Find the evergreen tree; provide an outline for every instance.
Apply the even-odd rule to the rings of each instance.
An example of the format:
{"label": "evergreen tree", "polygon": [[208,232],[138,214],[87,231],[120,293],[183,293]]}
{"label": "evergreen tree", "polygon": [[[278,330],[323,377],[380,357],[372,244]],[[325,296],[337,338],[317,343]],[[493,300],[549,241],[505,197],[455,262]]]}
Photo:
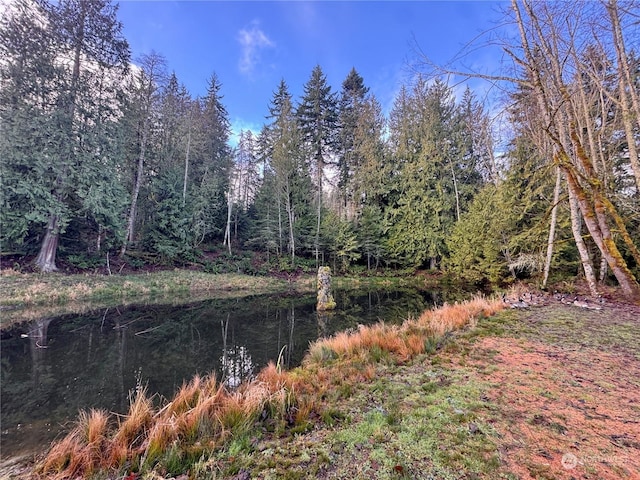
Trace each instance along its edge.
{"label": "evergreen tree", "polygon": [[472,188],[478,181],[464,145],[463,131],[450,88],[440,80],[430,85],[419,78],[410,96],[404,89],[397,100],[391,115],[391,136],[397,173],[397,181],[394,186],[397,192],[397,198],[387,213],[390,224],[388,248],[397,261],[419,267],[425,265],[434,268],[447,254],[446,240],[459,216],[462,199],[469,200],[460,193]]}
{"label": "evergreen tree", "polygon": [[[84,216],[90,217],[98,248],[105,229],[116,229],[122,191],[118,188],[117,173],[118,143],[112,140],[116,135],[116,123],[119,113],[119,87],[127,73],[129,57],[128,45],[121,35],[121,26],[116,17],[116,7],[104,0],[65,0],[53,5],[37,1],[21,1],[10,7],[0,29],[3,59],[2,67],[2,139],[0,143],[3,155],[3,208],[25,200],[31,212],[7,230],[12,241],[21,242],[30,231],[46,223],[35,265],[43,272],[56,270],[56,257],[60,236],[74,219]],[[55,62],[60,58],[66,58],[69,62]],[[3,213],[3,224],[9,222]]]}
{"label": "evergreen tree", "polygon": [[358,115],[353,137],[353,156],[359,160],[354,166],[350,182],[354,205],[358,214],[364,206],[373,206],[382,210],[389,204],[389,191],[391,187],[393,175],[393,167],[384,138],[386,126],[386,121],[382,113],[382,107],[374,96],[370,95],[362,104]]}
{"label": "evergreen tree", "polygon": [[229,186],[232,163],[232,151],[229,145],[230,129],[230,123],[226,108],[222,102],[221,87],[217,74],[210,76],[207,94],[202,100],[201,117],[195,125],[200,131],[195,133],[201,140],[201,145],[198,152],[194,152],[192,173],[194,186],[193,223],[197,238],[210,240],[223,234],[227,215],[227,203],[226,196]]}
{"label": "evergreen tree", "polygon": [[385,240],[384,215],[380,206],[373,204],[364,206],[358,223],[357,234],[358,241],[361,247],[362,254],[366,257],[368,270],[379,268],[380,261],[386,256]]}
{"label": "evergreen tree", "polygon": [[306,244],[309,210],[309,195],[311,191],[307,166],[303,156],[302,140],[297,120],[294,114],[292,100],[286,83],[282,80],[270,106],[270,115],[273,120],[270,126],[271,156],[271,161],[270,165],[273,172],[278,209],[279,228],[278,229],[280,238],[286,238],[285,242],[292,266],[295,264],[296,252],[301,244]]}
{"label": "evergreen tree", "polygon": [[190,217],[182,203],[183,172],[179,166],[162,170],[152,184],[149,197],[151,207],[151,217],[147,224],[147,229],[144,233],[144,245],[146,250],[159,256],[159,260],[164,263],[172,263],[177,261],[190,259],[193,255],[193,244],[192,233],[190,229]]}
{"label": "evergreen tree", "polygon": [[[499,168],[495,157],[491,121],[483,106],[471,90],[467,85],[458,107],[460,117],[460,125],[462,129],[461,146],[465,151],[465,161],[470,168],[469,173],[477,177],[479,174],[482,181],[489,181],[497,184],[500,177]],[[479,178],[476,183],[481,183]]]}
{"label": "evergreen tree", "polygon": [[178,166],[183,166],[187,150],[191,117],[191,100],[185,87],[179,83],[175,72],[170,75],[166,84],[160,93],[158,117],[156,126],[158,149],[158,168],[163,169]]}
{"label": "evergreen tree", "polygon": [[[497,184],[489,183],[484,186],[470,204],[468,211],[462,214],[461,221],[454,226],[452,234],[447,240],[450,256],[445,262],[445,268],[472,282],[500,282],[510,276],[514,279],[519,273],[536,274],[542,270],[548,225],[553,195],[553,175],[530,143],[523,137],[517,139],[508,153],[509,167],[506,173],[506,178]],[[569,216],[566,206],[559,211],[558,230],[555,252],[556,264],[575,262],[575,250],[567,240],[571,237]]]}
{"label": "evergreen tree", "polygon": [[323,207],[323,188],[325,173],[325,167],[329,162],[330,156],[335,153],[337,145],[338,122],[337,101],[336,96],[332,91],[320,66],[318,64],[313,70],[310,78],[304,86],[304,94],[298,107],[297,118],[305,147],[312,162],[312,170],[315,181],[316,196],[315,201],[316,205],[316,230],[314,244],[316,262],[319,262],[320,248],[320,239],[321,219]]}
{"label": "evergreen tree", "polygon": [[322,229],[323,241],[333,260],[333,270],[337,272],[347,270],[352,262],[359,260],[361,257],[359,241],[352,222],[346,219],[342,219],[334,212],[329,211],[324,215]]}
{"label": "evergreen tree", "polygon": [[129,151],[130,157],[130,202],[127,220],[126,235],[119,256],[124,256],[129,245],[138,240],[136,234],[137,230],[139,202],[141,190],[145,187],[152,188],[144,184],[149,172],[154,170],[149,166],[151,154],[159,149],[157,143],[152,141],[155,133],[152,127],[159,122],[160,111],[161,90],[166,78],[165,72],[166,60],[159,54],[153,52],[141,56],[139,60],[140,65],[136,76],[130,83],[130,98],[125,121],[134,127],[129,130],[129,137],[128,142],[131,147]]}
{"label": "evergreen tree", "polygon": [[282,251],[282,242],[279,198],[276,192],[275,177],[271,164],[272,151],[273,151],[269,126],[264,125],[257,140],[256,151],[256,157],[262,171],[262,177],[251,211],[251,232],[248,244],[266,252],[268,257],[272,253],[279,256]]}
{"label": "evergreen tree", "polygon": [[[358,152],[356,136],[366,97],[369,89],[365,86],[363,79],[353,67],[343,83],[339,102],[338,173],[338,191],[341,199],[340,206],[347,218],[354,218],[358,204],[354,191],[354,177],[357,173],[362,162],[360,152]],[[375,131],[370,133],[375,136]]]}
{"label": "evergreen tree", "polygon": [[54,62],[56,47],[53,36],[49,32],[43,5],[29,0],[20,0],[7,9],[0,23],[0,53],[3,59],[0,63],[1,74],[0,105],[0,157],[2,176],[2,187],[0,191],[0,232],[3,251],[19,248],[34,235],[33,229],[47,223],[52,207],[61,212],[65,205],[57,199],[52,190],[57,175],[49,164],[52,155],[51,146],[58,130],[54,102],[57,84],[60,73]]}

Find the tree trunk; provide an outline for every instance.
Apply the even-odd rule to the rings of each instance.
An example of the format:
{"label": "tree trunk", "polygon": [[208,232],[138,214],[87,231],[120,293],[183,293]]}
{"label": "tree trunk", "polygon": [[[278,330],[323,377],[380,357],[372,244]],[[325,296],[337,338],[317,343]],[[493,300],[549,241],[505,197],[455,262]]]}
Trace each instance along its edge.
{"label": "tree trunk", "polygon": [[633,115],[629,108],[624,85],[621,79],[619,87],[620,95],[621,116],[627,142],[629,157],[631,168],[635,179],[637,192],[640,192],[640,165],[634,132],[633,123]]}
{"label": "tree trunk", "polygon": [[128,244],[134,241],[135,237],[135,223],[137,212],[137,206],[139,194],[141,188],[144,170],[144,165],[146,153],[146,147],[149,129],[149,112],[147,112],[143,123],[143,127],[140,151],[137,165],[136,176],[127,223],[126,238],[120,253],[121,258],[125,255]]}
{"label": "tree trunk", "polygon": [[132,193],[132,198],[127,223],[126,238],[120,253],[121,258],[125,255],[128,244],[134,241],[135,236],[135,222],[137,211],[137,206],[139,194],[141,188],[143,175],[145,157],[148,126],[148,120],[145,119],[142,138],[140,154],[139,153],[134,189]]}
{"label": "tree trunk", "polygon": [[278,255],[281,255],[283,252],[283,238],[282,215],[282,204],[280,192],[277,196],[278,218]]}
{"label": "tree trunk", "polygon": [[450,162],[451,171],[452,175],[454,189],[456,204],[456,221],[459,222],[460,220],[460,209],[459,194],[457,186],[457,181],[454,169],[453,164],[454,163]]}
{"label": "tree trunk", "polygon": [[290,189],[287,184],[286,201],[286,209],[288,217],[289,229],[289,245],[291,257],[291,267],[293,268],[295,265],[295,245],[294,226],[295,216],[293,207],[292,202]]}
{"label": "tree trunk", "polygon": [[[553,162],[563,170],[568,183],[569,193],[575,197],[589,232],[612,271],[625,295],[635,300],[640,298],[640,287],[613,240],[606,215],[607,211],[618,221],[619,216],[613,207],[609,205],[601,182],[596,175],[592,161],[584,149],[577,134],[575,114],[571,107],[575,104],[564,80],[561,58],[566,57],[558,51],[559,39],[552,25],[552,17],[548,17],[551,33],[543,31],[532,3],[525,1],[523,5],[529,17],[533,34],[525,27],[518,0],[512,0],[512,5],[520,33],[522,47],[525,54],[527,71],[533,80],[533,86],[544,117],[544,129],[557,148]],[[563,133],[568,121],[571,150]],[[548,63],[538,61],[542,58],[540,52]],[[579,183],[581,179],[586,182],[585,187]],[[546,3],[540,3],[542,9],[546,7]],[[533,46],[529,41],[529,34],[533,41]],[[545,9],[542,13],[551,14]]]}
{"label": "tree trunk", "polygon": [[228,251],[231,255],[231,231],[232,209],[232,200],[231,183],[230,181],[228,191],[226,196],[227,200],[227,219],[224,237],[223,244],[228,246]]}
{"label": "tree trunk", "polygon": [[121,257],[125,255],[128,244],[135,240],[135,224],[137,212],[137,205],[144,174],[144,166],[146,159],[146,152],[149,135],[153,104],[154,89],[157,87],[156,83],[161,79],[164,60],[160,55],[153,53],[142,57],[143,64],[142,75],[144,89],[142,92],[144,95],[140,104],[143,116],[140,147],[137,165],[136,176],[127,223],[126,237],[120,253]]}
{"label": "tree trunk", "polygon": [[599,274],[599,280],[600,284],[604,284],[608,274],[608,265],[605,258],[603,256],[601,259]]}
{"label": "tree trunk", "polygon": [[548,238],[546,258],[545,261],[542,285],[543,288],[546,288],[547,283],[550,271],[550,268],[553,255],[553,248],[555,240],[555,232],[557,221],[557,213],[559,198],[561,187],[561,177],[562,177],[560,169],[556,166],[556,182],[554,190],[554,194],[553,205],[551,213],[551,219]]}
{"label": "tree trunk", "polygon": [[591,295],[596,296],[598,295],[597,284],[592,261],[582,235],[582,225],[578,203],[571,189],[569,189],[569,200],[571,217],[572,231],[585,276]]}
{"label": "tree trunk", "polygon": [[41,273],[49,273],[57,270],[56,261],[56,254],[59,241],[58,216],[56,215],[51,215],[46,229],[44,238],[41,245],[39,253],[35,261],[35,265]]}
{"label": "tree trunk", "polygon": [[[592,206],[589,201],[586,193],[583,188],[579,185],[577,178],[572,169],[568,165],[561,162],[562,167],[568,182],[570,193],[574,195],[580,207],[585,224],[590,234],[606,261],[625,295],[631,299],[636,300],[640,297],[640,286],[627,266],[615,243],[611,237],[611,233],[606,228],[604,232],[601,229],[602,221],[605,216],[604,207],[596,203]],[[566,156],[565,152],[561,153]]]}
{"label": "tree trunk", "polygon": [[183,184],[183,194],[182,203],[183,209],[186,205],[186,198],[188,178],[189,164],[189,159],[191,140],[191,125],[189,125],[189,129],[188,134],[186,150],[185,159],[184,177]]}
{"label": "tree trunk", "polygon": [[321,219],[322,198],[323,178],[324,159],[323,159],[321,151],[317,151],[316,157],[317,181],[318,185],[317,186],[318,190],[317,197],[317,224],[315,240],[315,251],[316,267],[320,266],[319,265],[319,250]]}

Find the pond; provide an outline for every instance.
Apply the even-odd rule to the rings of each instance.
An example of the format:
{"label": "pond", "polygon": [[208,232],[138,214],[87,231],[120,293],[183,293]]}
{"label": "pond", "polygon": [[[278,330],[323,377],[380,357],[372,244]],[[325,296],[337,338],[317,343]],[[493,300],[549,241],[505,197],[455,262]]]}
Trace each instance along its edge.
{"label": "pond", "polygon": [[317,314],[313,296],[290,297],[274,296],[224,300],[210,300],[179,306],[158,305],[114,307],[86,314],[41,319],[2,330],[1,350],[2,396],[1,423],[1,459],[42,450],[66,429],[82,409],[99,408],[121,413],[127,411],[129,392],[141,384],[158,399],[170,398],[183,382],[194,375],[214,373],[232,387],[255,374],[271,360],[289,368],[299,365],[310,343],[318,338],[351,328],[380,321],[399,322],[443,301],[440,293],[411,290],[376,291],[335,292],[337,310],[327,314]]}

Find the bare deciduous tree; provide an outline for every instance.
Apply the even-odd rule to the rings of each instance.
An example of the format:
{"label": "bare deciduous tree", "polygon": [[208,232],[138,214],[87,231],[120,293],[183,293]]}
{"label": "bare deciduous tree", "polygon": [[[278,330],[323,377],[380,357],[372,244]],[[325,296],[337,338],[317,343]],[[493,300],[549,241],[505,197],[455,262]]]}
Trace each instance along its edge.
{"label": "bare deciduous tree", "polygon": [[[612,136],[624,132],[628,145],[628,164],[637,179],[638,156],[634,139],[638,136],[638,126],[631,123],[637,102],[637,88],[631,81],[617,2],[612,0],[607,4],[534,2],[530,0],[511,0],[512,23],[517,27],[519,40],[503,41],[502,48],[513,63],[513,73],[493,75],[480,74],[457,68],[455,62],[445,67],[435,65],[424,57],[424,63],[435,75],[450,74],[481,78],[518,87],[519,96],[515,99],[536,106],[536,114],[527,116],[525,121],[530,123],[529,130],[535,138],[542,132],[547,142],[534,141],[543,154],[559,169],[566,180],[569,195],[578,208],[572,208],[574,236],[592,293],[596,292],[595,279],[587,248],[582,243],[582,222],[625,295],[640,299],[640,286],[627,264],[616,241],[622,241],[638,264],[640,260],[638,249],[613,201],[605,181],[608,175],[615,175],[603,147],[614,138],[596,138],[596,128],[604,135],[611,118],[611,110],[604,101],[615,103],[621,111],[621,125],[617,125]],[[594,50],[605,52],[616,51],[618,68],[614,71],[617,92],[610,89],[610,73],[592,68],[597,63],[585,61]],[[593,36],[593,29],[587,31],[595,19],[605,20],[608,12],[613,36]],[[612,63],[606,54],[599,60],[605,64]],[[551,143],[550,152],[543,147],[543,143]],[[583,221],[576,224],[578,209]]]}

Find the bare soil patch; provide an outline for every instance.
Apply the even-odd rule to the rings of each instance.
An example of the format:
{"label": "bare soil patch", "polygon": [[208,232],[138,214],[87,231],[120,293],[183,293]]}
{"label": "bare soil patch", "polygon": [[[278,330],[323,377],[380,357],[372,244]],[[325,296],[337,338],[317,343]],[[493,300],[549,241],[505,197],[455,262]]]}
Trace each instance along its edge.
{"label": "bare soil patch", "polygon": [[[498,408],[499,414],[493,420],[493,425],[501,438],[498,442],[502,460],[509,471],[522,478],[640,479],[640,308],[634,305],[606,303],[598,311],[552,301],[543,306],[517,312],[517,322],[508,322],[506,336],[490,336],[480,339],[473,344],[469,363],[475,366],[481,378],[492,386],[486,395]],[[451,356],[452,363],[460,363],[461,357]]]}
{"label": "bare soil patch", "polygon": [[501,441],[502,457],[509,469],[521,478],[596,478],[605,479],[640,478],[640,362],[627,354],[614,354],[586,349],[577,352],[522,339],[505,338],[486,338],[477,344],[478,353],[495,352],[493,367],[484,376],[494,388],[487,395],[501,410],[494,426],[503,437]]}

